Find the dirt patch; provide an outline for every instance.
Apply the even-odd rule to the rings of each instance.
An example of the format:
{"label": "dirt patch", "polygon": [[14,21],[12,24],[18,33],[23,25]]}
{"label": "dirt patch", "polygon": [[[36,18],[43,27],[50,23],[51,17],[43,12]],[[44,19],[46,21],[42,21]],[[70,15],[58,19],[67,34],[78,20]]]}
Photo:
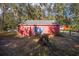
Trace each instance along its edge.
{"label": "dirt patch", "polygon": [[66,55],[64,56],[68,55],[72,56],[70,55],[79,55],[78,38],[79,36],[78,35],[74,36],[66,36],[68,35],[64,36],[58,36],[54,37],[49,40],[49,42],[48,44],[47,42],[48,46],[42,46],[42,45],[37,43],[38,40],[35,40],[38,38],[29,37],[31,38],[26,37],[24,38],[20,38],[13,36],[8,36],[10,35],[6,36],[0,36],[0,55],[11,56],[32,56],[30,55],[37,56],[41,56],[39,55],[43,56],[47,56],[45,55],[49,56],[53,56],[53,55],[57,56],[61,56]]}

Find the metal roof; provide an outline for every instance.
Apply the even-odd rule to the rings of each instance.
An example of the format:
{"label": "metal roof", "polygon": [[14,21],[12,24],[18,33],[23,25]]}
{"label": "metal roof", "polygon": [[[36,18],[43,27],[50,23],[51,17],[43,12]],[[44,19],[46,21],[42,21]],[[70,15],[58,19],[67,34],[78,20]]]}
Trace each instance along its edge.
{"label": "metal roof", "polygon": [[57,24],[57,21],[55,20],[28,20],[24,22],[24,24],[29,25],[46,25]]}

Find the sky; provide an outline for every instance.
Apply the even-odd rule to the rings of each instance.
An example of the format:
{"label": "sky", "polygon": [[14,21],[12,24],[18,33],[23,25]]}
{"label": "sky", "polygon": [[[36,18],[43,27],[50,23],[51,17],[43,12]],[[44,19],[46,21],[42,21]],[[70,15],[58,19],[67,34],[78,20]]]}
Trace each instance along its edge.
{"label": "sky", "polygon": [[1,16],[3,12],[1,8],[0,11],[0,16]]}

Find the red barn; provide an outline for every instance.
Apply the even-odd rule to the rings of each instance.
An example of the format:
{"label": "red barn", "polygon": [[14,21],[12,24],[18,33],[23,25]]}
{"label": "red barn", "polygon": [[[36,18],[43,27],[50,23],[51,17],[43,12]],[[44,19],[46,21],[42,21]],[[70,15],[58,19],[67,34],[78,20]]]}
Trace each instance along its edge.
{"label": "red barn", "polygon": [[60,30],[60,27],[58,23],[54,20],[28,20],[22,24],[19,24],[18,31],[21,36],[30,36],[38,34],[37,33],[41,34],[45,34],[52,35],[50,34],[54,35],[58,34]]}

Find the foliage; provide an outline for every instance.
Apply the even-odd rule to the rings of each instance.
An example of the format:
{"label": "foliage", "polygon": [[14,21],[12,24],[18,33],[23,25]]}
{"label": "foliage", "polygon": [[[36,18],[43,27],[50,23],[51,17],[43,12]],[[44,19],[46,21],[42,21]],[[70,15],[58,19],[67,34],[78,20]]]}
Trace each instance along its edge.
{"label": "foliage", "polygon": [[14,18],[12,13],[8,13],[4,14],[7,15],[3,18],[5,19],[4,22],[4,30],[8,30],[9,29],[7,28],[12,29],[16,28],[16,20]]}
{"label": "foliage", "polygon": [[[65,4],[67,3],[62,4],[64,3],[28,3],[24,4],[26,3],[17,4],[19,3],[15,4],[17,3],[10,4],[2,3],[4,4],[0,4],[0,8],[3,12],[4,13],[0,14],[0,30],[4,30],[2,29],[5,28],[7,29],[9,26],[11,29],[16,28],[16,26],[20,23],[29,19],[30,21],[30,19],[35,20],[33,19],[43,20],[41,19],[47,20],[51,20],[49,19],[54,20],[56,19],[61,25],[66,25],[64,24],[69,25],[73,25],[74,24],[78,25],[79,23],[79,12],[78,14],[79,10],[79,4],[75,3],[77,4],[73,3],[74,4],[69,3]],[[65,17],[66,16],[68,17]]]}

